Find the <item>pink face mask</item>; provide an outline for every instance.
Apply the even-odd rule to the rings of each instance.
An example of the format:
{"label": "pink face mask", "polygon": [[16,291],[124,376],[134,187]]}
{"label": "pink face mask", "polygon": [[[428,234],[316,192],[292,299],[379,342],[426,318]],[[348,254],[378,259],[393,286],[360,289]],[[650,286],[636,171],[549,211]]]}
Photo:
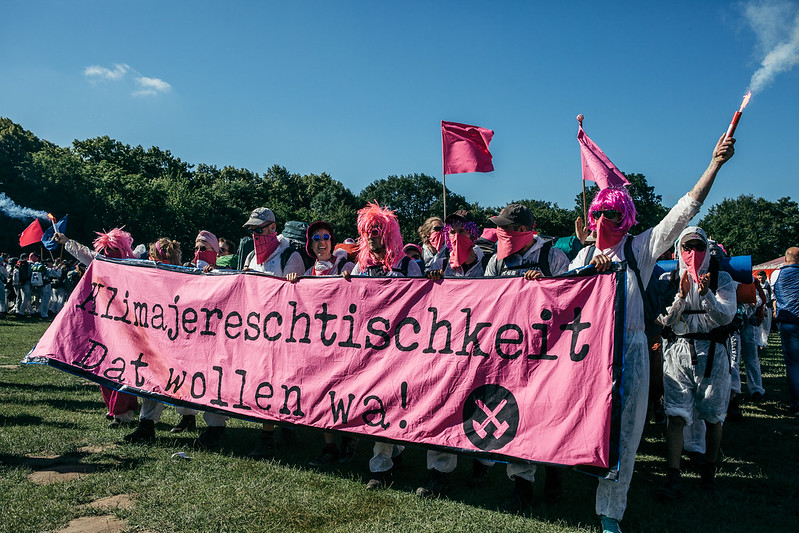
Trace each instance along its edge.
{"label": "pink face mask", "polygon": [[467,234],[463,233],[458,233],[456,234],[450,234],[450,243],[452,247],[449,263],[454,268],[458,268],[467,262],[471,254],[473,247],[473,242]]}
{"label": "pink face mask", "polygon": [[498,226],[497,231],[498,242],[497,243],[497,258],[501,260],[519,251],[532,242],[535,238],[535,231],[529,231],[525,232],[517,231],[508,231]]}
{"label": "pink face mask", "polygon": [[626,232],[619,230],[618,225],[602,216],[597,221],[597,239],[596,246],[599,251],[615,247],[624,237]]}
{"label": "pink face mask", "polygon": [[686,268],[694,282],[698,284],[699,282],[699,271],[704,261],[706,251],[686,250],[681,250],[681,256],[686,265]]}
{"label": "pink face mask", "polygon": [[212,250],[206,250],[204,251],[196,251],[194,258],[194,263],[198,268],[202,268],[206,265],[216,266],[216,262],[217,254]]}
{"label": "pink face mask", "polygon": [[437,250],[435,251],[440,251],[445,245],[445,237],[442,231],[432,231],[429,236],[429,240],[431,245]]}
{"label": "pink face mask", "polygon": [[279,245],[279,241],[276,234],[274,233],[268,235],[262,234],[252,234],[253,238],[256,255],[256,260],[258,264],[263,264],[277,248]]}

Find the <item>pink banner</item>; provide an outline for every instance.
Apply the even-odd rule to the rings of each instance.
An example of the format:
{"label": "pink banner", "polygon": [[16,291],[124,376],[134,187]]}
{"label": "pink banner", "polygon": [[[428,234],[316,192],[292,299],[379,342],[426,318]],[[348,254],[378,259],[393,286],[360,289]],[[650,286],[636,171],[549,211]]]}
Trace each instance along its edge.
{"label": "pink banner", "polygon": [[451,279],[434,282],[426,279],[309,277],[292,284],[278,278],[252,273],[201,274],[142,262],[95,260],[65,306],[29,356],[32,360],[45,357],[48,364],[125,391],[249,419],[266,420],[358,434],[389,441],[411,443],[498,459],[615,468],[615,454],[611,442],[618,438],[618,384],[622,364],[623,272],[527,281],[520,278]]}

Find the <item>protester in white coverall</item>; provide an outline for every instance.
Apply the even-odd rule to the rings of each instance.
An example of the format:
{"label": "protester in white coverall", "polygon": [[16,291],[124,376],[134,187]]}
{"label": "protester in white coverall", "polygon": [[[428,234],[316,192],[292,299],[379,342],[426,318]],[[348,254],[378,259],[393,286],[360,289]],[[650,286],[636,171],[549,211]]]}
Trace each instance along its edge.
{"label": "protester in white coverall", "polygon": [[[644,287],[648,283],[657,260],[662,253],[672,246],[679,234],[699,211],[721,167],[733,154],[734,139],[726,139],[722,136],[715,147],[711,162],[692,190],[677,203],[659,224],[635,236],[614,237],[612,231],[624,233],[633,225],[621,224],[631,216],[635,221],[635,209],[628,192],[623,190],[629,201],[615,207],[603,204],[599,198],[604,191],[600,192],[591,204],[590,217],[600,216],[596,225],[598,237],[597,246],[582,249],[569,267],[576,268],[590,262],[600,270],[608,270],[611,261],[624,261],[624,242],[626,238],[632,239],[632,251],[636,259]],[[619,460],[619,481],[600,479],[596,495],[596,512],[600,517],[604,532],[620,532],[619,522],[623,517],[627,501],[627,495],[632,477],[637,449],[646,419],[649,372],[649,354],[644,327],[644,307],[636,276],[628,265],[626,287],[625,336],[625,359],[622,395]],[[612,213],[619,207],[625,212]]]}
{"label": "protester in white coverall", "polygon": [[683,447],[683,428],[697,419],[706,421],[707,431],[706,459],[701,472],[701,486],[707,490],[715,489],[715,469],[721,442],[722,426],[730,397],[730,361],[726,350],[727,326],[736,314],[736,299],[735,284],[728,272],[718,271],[716,281],[709,269],[710,255],[707,251],[707,237],[702,229],[692,225],[683,231],[676,245],[675,256],[679,258],[680,290],[661,321],[664,326],[663,372],[664,378],[664,408],[668,417],[667,442],[667,480],[660,493],[664,498],[675,499],[681,495],[680,460]]}

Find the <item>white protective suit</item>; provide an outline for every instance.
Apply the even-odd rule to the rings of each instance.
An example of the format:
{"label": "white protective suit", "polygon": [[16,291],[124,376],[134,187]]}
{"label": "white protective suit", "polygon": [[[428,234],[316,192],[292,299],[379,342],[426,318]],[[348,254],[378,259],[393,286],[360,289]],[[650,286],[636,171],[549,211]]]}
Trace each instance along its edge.
{"label": "white protective suit", "polygon": [[[677,294],[673,303],[667,310],[663,325],[671,328],[678,338],[670,340],[664,335],[663,367],[664,381],[664,406],[667,416],[681,416],[689,426],[696,416],[711,423],[723,422],[730,396],[730,361],[726,348],[726,333],[719,333],[720,339],[711,345],[711,340],[686,338],[682,335],[706,334],[731,322],[737,312],[735,284],[727,272],[719,271],[717,291],[708,290],[704,295],[699,295],[699,286],[689,275],[690,289],[683,299]],[[697,235],[707,244],[707,237],[701,228],[693,226],[683,230],[675,247],[675,256],[679,258],[679,272],[681,277],[688,271],[681,253],[681,243]],[[708,251],[699,270],[700,275],[708,272],[711,255]],[[707,368],[711,351],[713,355],[709,377]]]}
{"label": "white protective suit", "polygon": [[[596,497],[596,514],[621,521],[626,508],[627,496],[634,468],[635,456],[646,420],[647,404],[650,371],[649,366],[649,352],[644,327],[644,307],[635,274],[628,266],[626,285],[625,356],[622,387],[622,405],[619,454],[620,468],[618,481],[599,479]],[[599,251],[614,261],[624,261],[624,243],[627,238],[632,238],[632,248],[644,285],[648,284],[659,256],[671,247],[680,233],[700,210],[702,204],[687,195],[680,199],[660,223],[638,235],[627,237],[611,248]],[[569,267],[577,268],[590,262],[589,254],[596,250],[591,246],[580,251]]]}

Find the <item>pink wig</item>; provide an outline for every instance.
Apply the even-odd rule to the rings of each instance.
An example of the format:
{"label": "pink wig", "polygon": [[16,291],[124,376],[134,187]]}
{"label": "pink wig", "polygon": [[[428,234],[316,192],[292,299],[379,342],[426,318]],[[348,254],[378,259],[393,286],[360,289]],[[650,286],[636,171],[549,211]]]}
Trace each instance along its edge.
{"label": "pink wig", "polygon": [[374,262],[368,241],[370,232],[374,229],[378,229],[383,237],[383,243],[386,249],[384,265],[384,271],[390,271],[396,262],[404,255],[403,248],[403,241],[397,217],[394,211],[380,207],[375,201],[358,211],[357,227],[360,238],[358,257],[359,271],[364,272],[368,266]]}
{"label": "pink wig", "polygon": [[591,214],[596,211],[607,210],[618,210],[622,215],[619,227],[619,231],[627,232],[631,227],[637,223],[636,216],[636,210],[632,198],[626,188],[622,187],[610,187],[601,190],[597,193],[592,202],[589,209],[588,218],[589,229],[593,231],[597,229],[596,221]]}
{"label": "pink wig", "polygon": [[125,259],[126,258],[135,258],[132,248],[133,238],[128,232],[124,231],[120,228],[115,228],[106,233],[95,232],[99,236],[93,241],[93,245],[96,252],[101,253],[106,256]]}

